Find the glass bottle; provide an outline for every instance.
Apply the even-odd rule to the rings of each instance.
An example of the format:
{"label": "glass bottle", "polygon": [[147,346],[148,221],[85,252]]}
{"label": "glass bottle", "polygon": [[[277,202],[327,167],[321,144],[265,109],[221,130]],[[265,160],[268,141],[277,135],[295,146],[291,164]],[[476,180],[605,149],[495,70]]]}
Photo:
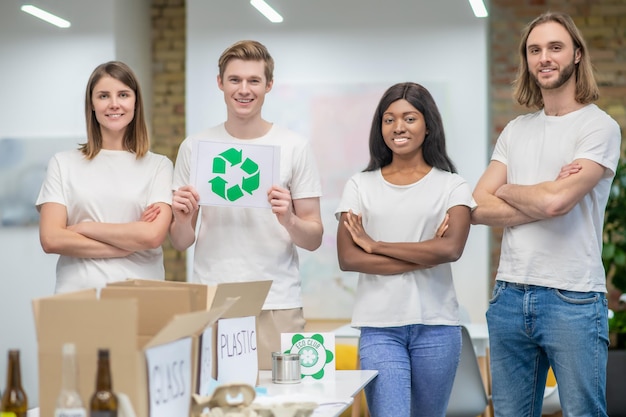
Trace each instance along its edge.
{"label": "glass bottle", "polygon": [[74,343],[65,343],[62,348],[62,383],[61,390],[57,399],[55,413],[55,417],[86,417],[87,413],[80,395],[78,391],[78,368],[76,358],[76,349]]}
{"label": "glass bottle", "polygon": [[90,417],[117,417],[118,403],[118,399],[112,389],[112,381],[110,368],[109,353],[109,349],[98,349],[98,359],[96,381],[96,389],[90,400]]}
{"label": "glass bottle", "polygon": [[27,396],[22,386],[21,380],[20,357],[20,351],[15,349],[8,352],[7,382],[0,404],[0,417],[26,417],[28,406]]}

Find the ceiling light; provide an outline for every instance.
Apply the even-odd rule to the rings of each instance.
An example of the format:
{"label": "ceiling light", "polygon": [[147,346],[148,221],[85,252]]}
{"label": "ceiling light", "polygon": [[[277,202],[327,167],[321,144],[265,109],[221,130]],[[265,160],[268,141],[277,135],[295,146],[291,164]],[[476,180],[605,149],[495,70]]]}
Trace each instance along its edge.
{"label": "ceiling light", "polygon": [[263,0],[250,0],[250,4],[254,7],[269,20],[273,23],[279,23],[283,21],[283,17],[277,12],[268,4]]}
{"label": "ceiling light", "polygon": [[21,10],[38,18],[58,27],[63,28],[68,28],[72,25],[70,22],[39,8],[32,5],[22,5]]}
{"label": "ceiling light", "polygon": [[474,14],[477,18],[487,17],[488,13],[484,4],[483,0],[469,0],[472,9]]}

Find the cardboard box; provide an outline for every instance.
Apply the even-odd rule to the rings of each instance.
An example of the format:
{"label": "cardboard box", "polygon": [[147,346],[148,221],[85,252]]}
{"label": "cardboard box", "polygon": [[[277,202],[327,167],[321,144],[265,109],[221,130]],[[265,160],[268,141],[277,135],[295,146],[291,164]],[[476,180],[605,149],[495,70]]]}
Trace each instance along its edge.
{"label": "cardboard box", "polygon": [[[193,371],[198,372],[198,337],[208,327],[214,325],[220,317],[239,317],[238,314],[255,315],[259,313],[269,289],[268,282],[227,284],[212,287],[198,284],[176,283],[157,281],[132,280],[103,288],[98,298],[96,289],[52,296],[34,300],[33,305],[37,332],[39,359],[39,395],[41,416],[53,415],[56,398],[60,390],[61,376],[61,348],[64,343],[71,342],[76,343],[79,371],[79,390],[86,405],[95,388],[97,353],[98,348],[109,348],[111,353],[112,378],[114,391],[123,393],[128,396],[138,417],[149,417],[149,389],[146,350],[185,338],[191,338],[193,347],[189,360]],[[194,373],[187,394],[191,403],[191,394],[196,388],[196,376]]]}

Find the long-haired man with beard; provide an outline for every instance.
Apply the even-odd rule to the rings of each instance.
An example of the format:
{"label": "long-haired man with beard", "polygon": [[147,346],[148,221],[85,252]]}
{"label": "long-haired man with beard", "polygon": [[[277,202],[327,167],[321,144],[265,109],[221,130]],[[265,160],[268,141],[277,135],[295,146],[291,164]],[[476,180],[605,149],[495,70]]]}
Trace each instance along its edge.
{"label": "long-haired man with beard", "polygon": [[487,313],[489,331],[494,410],[497,417],[540,416],[548,369],[552,367],[557,380],[562,408],[565,416],[606,416],[606,370],[608,342],[608,329],[605,275],[601,258],[604,212],[620,152],[620,129],[616,122],[593,103],[598,97],[598,88],[594,78],[588,50],[580,32],[567,14],[548,12],[536,18],[525,28],[519,48],[520,64],[514,88],[516,102],[537,110],[510,121],[498,138],[490,163],[473,191],[478,206],[472,213],[472,223],[503,228],[501,254],[493,294]]}

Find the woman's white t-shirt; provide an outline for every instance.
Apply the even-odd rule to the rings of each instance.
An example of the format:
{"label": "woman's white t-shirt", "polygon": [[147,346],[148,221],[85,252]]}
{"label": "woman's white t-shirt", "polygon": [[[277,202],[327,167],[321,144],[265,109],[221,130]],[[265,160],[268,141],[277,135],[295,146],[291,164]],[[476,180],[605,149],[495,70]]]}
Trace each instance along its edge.
{"label": "woman's white t-shirt", "polygon": [[[46,178],[41,188],[36,204],[38,209],[45,203],[57,203],[65,206],[67,210],[67,224],[72,225],[82,222],[127,223],[139,220],[144,210],[151,204],[159,202],[171,204],[172,195],[171,188],[173,164],[167,157],[149,152],[140,159],[136,159],[136,155],[127,151],[102,150],[91,160],[87,160],[78,149],[58,153],[49,161]],[[101,288],[107,283],[131,278],[150,279],[164,279],[164,270],[162,248],[136,251],[125,257],[101,259],[60,256],[57,265],[57,275],[56,292],[66,292],[89,288]]]}
{"label": "woman's white t-shirt", "polygon": [[[473,209],[474,203],[470,186],[459,175],[434,168],[416,183],[401,186],[389,183],[383,177],[380,170],[358,173],[351,178],[346,185],[338,208],[335,213],[338,220],[342,212],[352,211],[362,215],[365,231],[375,240],[389,242],[417,242],[432,239],[449,209],[462,204]],[[439,325],[456,325],[459,321],[457,300],[453,282],[450,262],[427,269],[417,270],[395,275],[382,275],[359,273],[359,277],[352,319],[352,326],[389,327],[416,324]]]}

